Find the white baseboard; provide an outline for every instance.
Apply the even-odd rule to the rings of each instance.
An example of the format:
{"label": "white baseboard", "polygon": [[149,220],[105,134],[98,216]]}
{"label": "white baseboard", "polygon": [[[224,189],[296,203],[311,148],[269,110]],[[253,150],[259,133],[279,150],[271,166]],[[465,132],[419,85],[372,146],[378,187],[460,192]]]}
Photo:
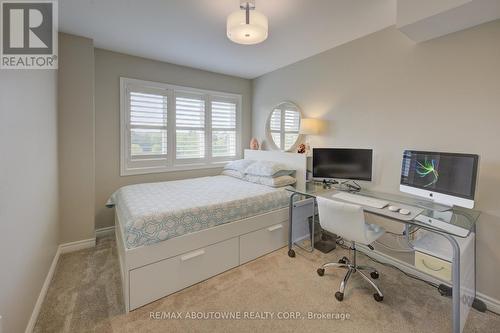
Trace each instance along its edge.
{"label": "white baseboard", "polygon": [[39,295],[36,302],[29,321],[25,331],[25,333],[31,333],[33,330],[35,325],[42,305],[45,298],[57,265],[59,259],[60,253],[60,247],[58,247],[55,254],[48,272]]}
{"label": "white baseboard", "polygon": [[95,238],[84,240],[63,244],[60,244],[57,249],[50,267],[36,302],[29,321],[25,331],[25,333],[31,333],[33,330],[37,320],[42,305],[47,293],[57,265],[60,255],[66,253],[77,251],[83,249],[90,248],[95,246],[96,242]]}
{"label": "white baseboard", "polygon": [[109,226],[111,227],[107,227],[96,229],[95,231],[96,237],[100,237],[114,235],[115,230],[115,226]]}
{"label": "white baseboard", "polygon": [[90,238],[92,239],[88,239],[67,243],[66,243],[59,245],[60,253],[62,254],[76,251],[88,248],[95,247],[96,243],[96,239],[94,238]]}
{"label": "white baseboard", "polygon": [[486,304],[488,310],[493,312],[497,314],[500,314],[500,301],[479,292],[476,292],[476,297],[481,300]]}
{"label": "white baseboard", "polygon": [[[417,269],[412,265],[408,263],[399,260],[395,258],[378,251],[371,251],[368,247],[358,244],[357,245],[358,250],[365,253],[371,257],[382,262],[388,263],[396,267],[409,274],[413,275],[430,282],[438,284],[444,284],[450,286],[450,284],[446,282],[433,277],[422,272]],[[479,292],[476,292],[476,298],[482,301],[486,304],[488,310],[500,314],[500,301]]]}

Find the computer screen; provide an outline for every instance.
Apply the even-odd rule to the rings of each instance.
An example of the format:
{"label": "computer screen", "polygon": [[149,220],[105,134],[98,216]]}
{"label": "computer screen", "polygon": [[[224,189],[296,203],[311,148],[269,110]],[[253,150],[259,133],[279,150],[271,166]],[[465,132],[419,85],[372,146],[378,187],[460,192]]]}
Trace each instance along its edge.
{"label": "computer screen", "polygon": [[403,157],[401,177],[401,185],[413,187],[433,192],[436,192],[467,199],[474,199],[478,162],[478,155],[468,154],[449,153],[414,151],[408,150],[403,153]]}
{"label": "computer screen", "polygon": [[313,178],[330,178],[339,179],[360,180],[371,181],[372,177],[372,155],[373,153],[371,149],[357,149],[335,148],[313,148]]}

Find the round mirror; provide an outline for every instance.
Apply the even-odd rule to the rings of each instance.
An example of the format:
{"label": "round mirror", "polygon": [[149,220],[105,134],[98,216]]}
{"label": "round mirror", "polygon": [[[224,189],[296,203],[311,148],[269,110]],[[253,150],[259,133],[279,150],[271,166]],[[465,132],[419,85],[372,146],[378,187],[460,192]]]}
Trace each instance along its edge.
{"label": "round mirror", "polygon": [[267,122],[266,129],[267,136],[270,143],[271,148],[284,151],[291,151],[295,149],[299,139],[299,132],[301,117],[301,112],[298,106],[290,102],[282,102],[273,108]]}

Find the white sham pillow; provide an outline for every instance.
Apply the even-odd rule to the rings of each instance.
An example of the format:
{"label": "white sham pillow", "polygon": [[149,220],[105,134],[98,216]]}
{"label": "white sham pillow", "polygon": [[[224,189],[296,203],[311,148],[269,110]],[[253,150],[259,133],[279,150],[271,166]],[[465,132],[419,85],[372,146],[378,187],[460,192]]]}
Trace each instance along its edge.
{"label": "white sham pillow", "polygon": [[251,175],[269,177],[276,177],[294,174],[295,170],[289,170],[284,164],[270,161],[254,161],[256,162],[251,164],[245,169],[244,173]]}
{"label": "white sham pillow", "polygon": [[227,163],[224,167],[224,170],[234,170],[244,173],[245,169],[255,162],[254,160],[242,159],[239,160],[231,161]]}
{"label": "white sham pillow", "polygon": [[221,174],[224,175],[240,179],[242,179],[244,178],[244,174],[242,172],[235,170],[227,169],[229,170],[223,170]]}
{"label": "white sham pillow", "polygon": [[293,177],[288,175],[275,177],[259,176],[252,175],[246,174],[243,179],[250,182],[264,185],[272,187],[282,187],[294,184],[296,183],[296,179]]}

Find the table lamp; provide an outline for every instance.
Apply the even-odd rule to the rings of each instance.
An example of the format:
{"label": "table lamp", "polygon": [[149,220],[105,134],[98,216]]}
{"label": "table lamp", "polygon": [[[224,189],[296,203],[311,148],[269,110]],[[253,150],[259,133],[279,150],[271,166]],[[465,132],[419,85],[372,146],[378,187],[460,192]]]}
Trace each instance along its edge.
{"label": "table lamp", "polygon": [[[320,120],[321,119],[307,118],[302,118],[300,124],[299,134],[304,135],[317,135],[321,133],[324,126],[324,121]],[[310,151],[310,147],[307,137],[305,141],[306,149],[306,154],[309,155]]]}

